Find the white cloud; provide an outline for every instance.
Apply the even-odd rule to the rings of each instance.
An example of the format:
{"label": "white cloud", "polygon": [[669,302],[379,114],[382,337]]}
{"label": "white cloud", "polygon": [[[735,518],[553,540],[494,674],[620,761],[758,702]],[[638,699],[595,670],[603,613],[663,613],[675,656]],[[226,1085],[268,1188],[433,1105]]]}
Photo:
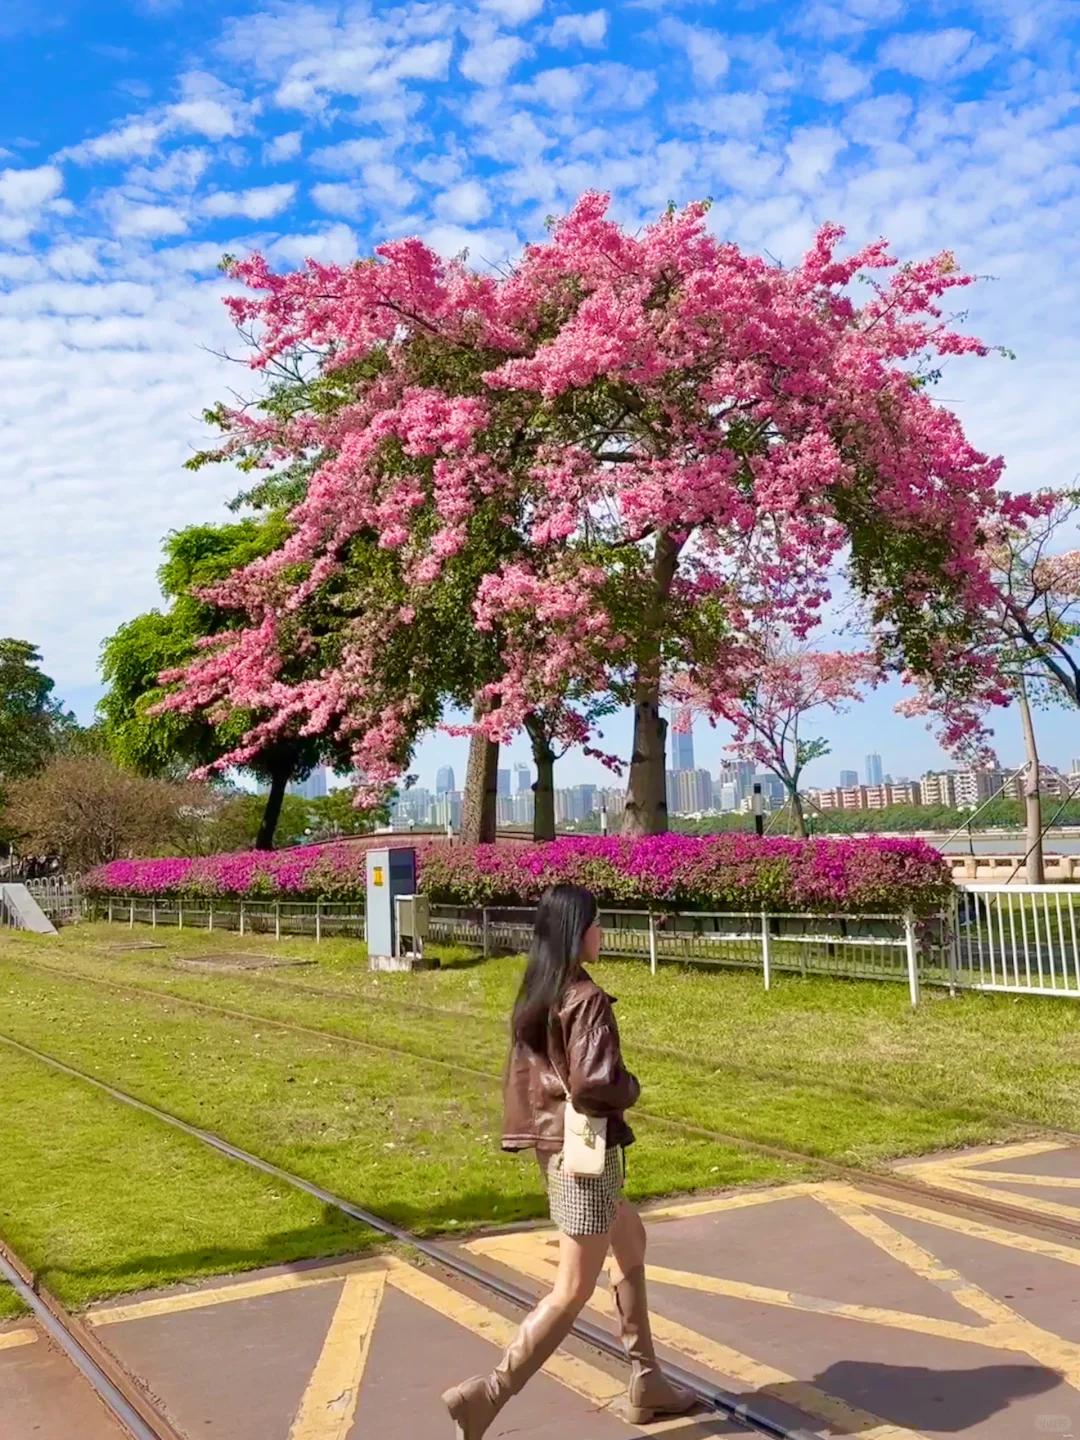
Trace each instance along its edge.
{"label": "white cloud", "polygon": [[707,87],[712,87],[727,74],[731,63],[728,50],[719,34],[707,29],[668,19],[661,23],[661,33],[664,37],[684,49],[696,80]]}
{"label": "white cloud", "polygon": [[264,163],[271,164],[283,163],[297,158],[301,154],[303,138],[302,132],[297,130],[281,133],[263,147],[263,157]]}
{"label": "white cloud", "polygon": [[825,100],[831,103],[846,102],[866,89],[870,83],[870,77],[865,71],[837,53],[825,57],[818,70],[818,82],[821,94]]}
{"label": "white cloud", "polygon": [[587,13],[563,15],[557,18],[544,37],[551,46],[565,48],[575,44],[590,47],[601,47],[607,35],[608,15],[605,10],[599,9]]}
{"label": "white cloud", "polygon": [[59,196],[63,188],[63,174],[55,165],[44,165],[39,167],[27,169],[6,169],[0,173],[0,209],[13,214],[24,214],[41,210],[49,201]]}
{"label": "white cloud", "polygon": [[254,220],[265,220],[273,217],[289,206],[295,196],[297,187],[294,183],[280,183],[236,192],[218,191],[202,200],[201,209],[204,214],[215,217],[227,217],[236,216]]}
{"label": "white cloud", "polygon": [[544,0],[482,0],[482,9],[494,14],[504,23],[511,25],[519,25],[536,17],[544,8]]}
{"label": "white cloud", "polygon": [[365,164],[387,157],[396,147],[392,141],[367,138],[343,142],[316,150],[310,157],[310,163],[315,167],[335,173],[352,173]]}
{"label": "white cloud", "polygon": [[310,194],[315,205],[327,214],[352,218],[360,217],[365,208],[362,192],[355,186],[345,183],[320,183],[312,187]]}
{"label": "white cloud", "polygon": [[467,225],[473,224],[485,218],[491,212],[491,201],[485,187],[476,180],[466,180],[437,196],[435,204],[436,212],[442,219]]}
{"label": "white cloud", "polygon": [[459,66],[461,72],[466,78],[486,86],[497,86],[503,83],[512,69],[530,53],[531,47],[517,36],[493,36],[489,38],[475,40],[461,60]]}
{"label": "white cloud", "polygon": [[427,227],[422,237],[432,248],[448,259],[468,251],[469,262],[480,270],[505,263],[520,251],[522,241],[515,231],[504,229],[487,229],[475,230],[452,224],[438,224]]}
{"label": "white cloud", "polygon": [[149,157],[156,149],[164,128],[160,122],[139,118],[134,118],[103,134],[60,151],[56,158],[82,164],[129,160]]}
{"label": "white cloud", "polygon": [[123,198],[119,197],[108,205],[112,218],[112,227],[115,234],[122,238],[153,240],[183,234],[189,229],[189,220],[181,210],[172,206],[133,203]]}
{"label": "white cloud", "polygon": [[203,135],[209,139],[216,141],[242,134],[242,128],[237,116],[226,106],[213,99],[195,99],[170,106],[166,112],[170,128],[186,129]]}
{"label": "white cloud", "polygon": [[357,239],[353,231],[341,222],[322,230],[306,234],[287,235],[275,240],[267,249],[267,254],[280,264],[299,265],[309,258],[326,263],[346,264],[355,259],[358,253]]}
{"label": "white cloud", "polygon": [[161,163],[154,167],[144,166],[133,167],[126,176],[127,185],[160,192],[191,191],[196,187],[210,165],[212,157],[206,149],[183,147],[173,151]]}
{"label": "white cloud", "polygon": [[976,36],[968,29],[950,28],[937,31],[918,32],[893,36],[884,42],[878,52],[878,60],[883,68],[894,69],[927,81],[951,78],[987,64],[993,51],[987,46],[976,44]]}
{"label": "white cloud", "polygon": [[788,175],[792,184],[799,190],[809,190],[817,187],[832,169],[837,157],[844,149],[848,142],[840,132],[829,127],[806,127],[796,132],[793,138],[786,148],[788,163]]}

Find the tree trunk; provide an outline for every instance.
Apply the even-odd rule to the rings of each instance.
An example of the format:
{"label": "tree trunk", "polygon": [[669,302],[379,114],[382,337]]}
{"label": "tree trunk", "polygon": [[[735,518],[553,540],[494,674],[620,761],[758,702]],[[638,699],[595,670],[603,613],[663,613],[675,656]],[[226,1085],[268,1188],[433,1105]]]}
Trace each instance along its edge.
{"label": "tree trunk", "polygon": [[471,738],[462,813],[461,840],[463,844],[495,843],[496,835],[497,770],[500,746],[482,734],[474,733]]}
{"label": "tree trunk", "polygon": [[270,788],[259,829],[253,849],[265,851],[273,849],[275,835],[287,787],[292,771],[292,766],[283,765],[272,773]]}
{"label": "tree trunk", "polygon": [[554,772],[555,754],[538,718],[526,717],[526,729],[530,738],[537,777],[532,786],[534,800],[533,841],[538,842],[553,841],[556,837],[554,794]]}
{"label": "tree trunk", "polygon": [[802,798],[796,785],[788,787],[792,814],[792,832],[795,838],[804,839],[808,838],[808,834]]}
{"label": "tree trunk", "polygon": [[1028,883],[1041,885],[1045,880],[1045,875],[1042,839],[1039,762],[1032,716],[1024,682],[1021,677],[1018,687],[1018,695],[1027,762],[1023,790],[1025,825],[1026,876]]}
{"label": "tree trunk", "polygon": [[653,564],[653,590],[644,627],[635,683],[634,725],[633,744],[622,833],[633,837],[667,832],[668,812],[666,788],[666,745],[667,723],[661,715],[660,699],[662,642],[661,630],[664,622],[666,604],[677,567],[680,545],[672,536],[665,533],[658,536]]}

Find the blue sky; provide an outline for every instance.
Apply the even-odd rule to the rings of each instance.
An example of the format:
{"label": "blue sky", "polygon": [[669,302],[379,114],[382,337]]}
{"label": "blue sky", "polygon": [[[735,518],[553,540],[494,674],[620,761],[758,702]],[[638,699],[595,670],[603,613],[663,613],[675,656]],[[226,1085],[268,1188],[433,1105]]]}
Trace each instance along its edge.
{"label": "blue sky", "polygon": [[[903,0],[811,0],[804,4],[680,4],[673,0],[579,9],[552,0],[353,6],[154,0],[105,4],[0,0],[5,79],[0,105],[0,463],[3,480],[0,631],[37,641],[62,691],[84,714],[94,704],[98,644],[122,620],[154,603],[158,542],[170,528],[219,515],[235,480],[222,472],[185,473],[181,463],[204,439],[200,408],[251,378],[219,352],[238,349],[221,308],[220,254],[262,248],[281,266],[309,256],[346,261],[387,236],[417,232],[448,254],[467,248],[477,265],[504,260],[587,187],[612,190],[620,217],[635,224],[672,201],[712,195],[716,231],[785,262],[795,260],[821,220],[840,220],[855,244],[886,233],[905,257],[952,247],[965,267],[990,278],[970,296],[969,327],[1018,356],[949,366],[939,389],[981,447],[1006,456],[1011,487],[1071,481],[1079,470],[1075,397],[1080,358],[1080,132],[1076,0],[909,5]],[[920,724],[894,717],[890,692],[829,726],[835,753],[812,778],[824,782],[878,748],[896,773],[915,773],[942,758]],[[1043,720],[1043,750],[1052,762],[1080,750],[1071,715]],[[416,764],[425,778],[444,755],[461,764],[460,742],[428,742]],[[724,737],[703,729],[698,756],[715,769]],[[1019,756],[1018,730],[1007,716],[1000,728],[1002,759]],[[562,768],[566,783],[596,775],[589,761],[570,758]]]}

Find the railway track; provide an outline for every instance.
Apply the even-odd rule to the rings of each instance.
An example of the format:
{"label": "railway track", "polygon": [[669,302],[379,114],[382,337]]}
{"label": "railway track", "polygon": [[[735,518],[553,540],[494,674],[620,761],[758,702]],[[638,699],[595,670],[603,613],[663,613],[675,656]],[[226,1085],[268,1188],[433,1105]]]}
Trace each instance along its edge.
{"label": "railway track", "polygon": [[[12,1037],[0,1033],[0,1043],[193,1138],[227,1158],[287,1184],[395,1242],[405,1246],[462,1280],[519,1309],[531,1310],[538,1296],[503,1279],[442,1244],[420,1237],[393,1222],[186,1121]],[[152,1406],[135,1383],[83,1325],[43,1292],[6,1247],[0,1246],[0,1275],[6,1277],[133,1440],[185,1440]],[[676,1365],[665,1363],[664,1370],[675,1383],[690,1389],[704,1407],[769,1440],[816,1440],[807,1430],[783,1424],[720,1387]],[[575,1337],[600,1353],[626,1364],[621,1343],[609,1332],[581,1318],[572,1329]]]}
{"label": "railway track", "polygon": [[[1033,1216],[1029,1209],[1003,1201],[964,1196],[922,1180],[887,1169],[853,1166],[808,1152],[694,1124],[636,1107],[635,1114],[644,1123],[695,1139],[704,1140],[818,1172],[823,1177],[840,1180],[858,1187],[1024,1229],[1036,1229],[1080,1245],[1080,1223],[1050,1215]],[[424,1052],[365,1040],[321,1027],[305,1025],[145,986],[96,977],[20,958],[16,963],[60,977],[143,999],[148,998],[247,1024],[256,1023],[299,1036],[414,1061],[494,1085],[501,1081],[499,1073],[432,1056]],[[1080,1134],[1035,1126],[1000,1116],[993,1117],[1030,1135],[1080,1145]],[[64,1068],[64,1063],[24,1045],[26,1052]],[[154,1107],[117,1091],[117,1096],[162,1116]],[[107,1089],[104,1083],[73,1069],[71,1073]],[[19,1047],[22,1043],[0,1034],[0,1041]],[[200,1138],[208,1132],[193,1130]]]}
{"label": "railway track", "polygon": [[63,1307],[60,1302],[38,1283],[33,1275],[4,1243],[0,1241],[0,1275],[22,1300],[45,1333],[61,1351],[130,1440],[184,1440],[137,1383],[98,1340],[90,1329]]}

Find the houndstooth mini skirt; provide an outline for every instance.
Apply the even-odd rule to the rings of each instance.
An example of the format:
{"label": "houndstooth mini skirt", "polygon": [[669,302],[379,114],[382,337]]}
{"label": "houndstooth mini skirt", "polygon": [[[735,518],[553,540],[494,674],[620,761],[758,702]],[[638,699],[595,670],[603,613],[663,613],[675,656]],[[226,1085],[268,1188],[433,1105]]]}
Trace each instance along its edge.
{"label": "houndstooth mini skirt", "polygon": [[621,1147],[613,1146],[607,1149],[604,1172],[597,1176],[576,1176],[566,1173],[563,1167],[563,1154],[537,1154],[541,1169],[545,1176],[551,1218],[558,1230],[570,1236],[602,1235],[609,1231],[615,1219],[618,1202],[622,1195],[625,1171],[624,1151]]}

